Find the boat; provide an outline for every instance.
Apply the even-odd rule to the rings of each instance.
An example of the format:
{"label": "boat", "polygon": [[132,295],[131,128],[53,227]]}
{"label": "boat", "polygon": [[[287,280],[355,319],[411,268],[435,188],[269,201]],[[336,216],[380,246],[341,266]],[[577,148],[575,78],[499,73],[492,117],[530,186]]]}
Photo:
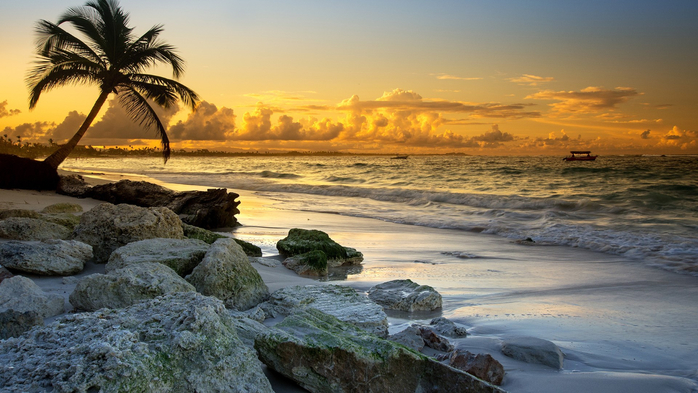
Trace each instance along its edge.
{"label": "boat", "polygon": [[593,155],[595,156],[592,156],[590,151],[571,151],[571,156],[565,157],[562,159],[565,161],[593,161],[599,156]]}
{"label": "boat", "polygon": [[408,155],[398,155],[400,154],[397,155],[393,157],[390,158],[392,159],[407,159],[408,157]]}

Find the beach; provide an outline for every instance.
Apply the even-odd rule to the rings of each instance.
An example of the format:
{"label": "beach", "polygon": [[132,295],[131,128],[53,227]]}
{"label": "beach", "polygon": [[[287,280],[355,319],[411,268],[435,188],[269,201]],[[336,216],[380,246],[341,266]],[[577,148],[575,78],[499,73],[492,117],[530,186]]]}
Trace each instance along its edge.
{"label": "beach", "polygon": [[[583,249],[518,242],[499,236],[453,229],[442,229],[400,224],[374,219],[336,214],[326,205],[318,205],[317,209],[291,210],[284,208],[282,193],[230,190],[240,194],[240,226],[232,229],[232,236],[260,246],[266,257],[277,257],[276,243],[293,227],[323,230],[341,244],[355,248],[365,254],[362,269],[331,276],[328,282],[299,277],[283,266],[271,267],[254,264],[271,291],[290,285],[322,282],[349,286],[362,293],[381,282],[405,278],[433,287],[443,295],[443,310],[427,313],[389,312],[390,332],[395,334],[412,323],[428,323],[432,317],[444,316],[467,327],[470,336],[452,341],[456,346],[477,353],[488,353],[503,364],[507,374],[501,388],[513,392],[620,392],[691,392],[697,390],[698,344],[693,339],[698,308],[693,300],[698,294],[695,277],[661,270],[621,257]],[[565,355],[563,369],[558,371],[545,366],[525,363],[504,356],[500,349],[502,341],[517,336],[537,337],[557,343]],[[52,192],[0,190],[0,207],[39,210],[49,204],[68,201],[79,203],[87,210],[102,202],[58,195]],[[68,296],[76,280],[32,277],[46,291]],[[149,180],[176,190],[202,189],[206,187]],[[91,182],[116,180],[127,176],[92,175]],[[277,391],[293,391],[293,386],[277,380],[274,385]],[[104,265],[92,265],[78,276],[100,271]]]}

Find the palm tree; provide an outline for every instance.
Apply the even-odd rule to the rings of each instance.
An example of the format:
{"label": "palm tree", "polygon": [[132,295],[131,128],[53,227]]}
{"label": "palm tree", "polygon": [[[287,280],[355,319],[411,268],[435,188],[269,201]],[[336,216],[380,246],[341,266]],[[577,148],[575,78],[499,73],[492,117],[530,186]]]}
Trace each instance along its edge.
{"label": "palm tree", "polygon": [[[133,28],[129,27],[129,14],[124,12],[116,0],[98,0],[88,2],[82,7],[68,9],[56,24],[43,20],[38,21],[36,30],[38,34],[36,66],[29,71],[26,80],[30,89],[30,110],[35,107],[42,92],[61,86],[73,84],[97,84],[100,88],[100,95],[80,128],[69,141],[43,161],[53,168],[57,168],[76,146],[95,118],[111,93],[117,94],[120,102],[132,119],[147,128],[154,129],[160,138],[165,162],[170,156],[169,138],[163,125],[148,100],[166,108],[176,103],[178,98],[194,110],[199,99],[195,92],[175,80],[149,74],[141,73],[146,69],[159,63],[166,63],[172,67],[174,79],[178,79],[184,72],[184,62],[175,52],[174,47],[159,40],[159,36],[163,29],[162,25],[156,25],[139,37],[132,34]],[[61,27],[66,22],[87,39],[83,41]]]}

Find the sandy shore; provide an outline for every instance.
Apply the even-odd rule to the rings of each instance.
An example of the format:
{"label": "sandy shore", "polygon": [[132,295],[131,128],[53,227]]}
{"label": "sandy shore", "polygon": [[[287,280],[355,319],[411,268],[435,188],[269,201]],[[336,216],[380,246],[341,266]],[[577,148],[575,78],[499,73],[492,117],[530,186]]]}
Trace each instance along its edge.
{"label": "sandy shore", "polygon": [[[693,341],[697,311],[694,300],[698,294],[695,278],[668,273],[602,254],[560,247],[535,247],[516,244],[495,236],[394,224],[371,219],[348,217],[314,211],[285,210],[278,194],[239,192],[241,202],[239,220],[243,225],[233,231],[234,236],[261,246],[265,256],[276,256],[275,243],[294,227],[324,230],[340,243],[360,250],[365,256],[364,269],[332,283],[352,286],[358,290],[366,290],[376,283],[399,278],[410,278],[419,283],[434,286],[445,298],[442,312],[423,315],[390,314],[390,331],[394,333],[415,322],[424,322],[437,315],[443,315],[471,327],[470,336],[454,343],[473,352],[488,352],[503,364],[507,372],[503,388],[513,392],[698,392],[698,344]],[[533,336],[553,341],[561,347],[566,356],[564,369],[560,371],[516,361],[502,355],[499,350],[502,340],[510,336]],[[0,190],[0,207],[39,210],[50,204],[61,202],[80,203],[86,211],[102,202],[72,198],[50,192]],[[318,283],[314,280],[303,278],[282,267],[271,268],[254,264],[272,291],[288,285]],[[31,277],[47,291],[68,297],[77,279]],[[92,182],[118,180],[124,176],[96,174],[87,179]],[[177,190],[205,188],[152,181]],[[80,276],[102,271],[104,265],[90,265]],[[292,391],[292,386],[275,382],[277,391]]]}

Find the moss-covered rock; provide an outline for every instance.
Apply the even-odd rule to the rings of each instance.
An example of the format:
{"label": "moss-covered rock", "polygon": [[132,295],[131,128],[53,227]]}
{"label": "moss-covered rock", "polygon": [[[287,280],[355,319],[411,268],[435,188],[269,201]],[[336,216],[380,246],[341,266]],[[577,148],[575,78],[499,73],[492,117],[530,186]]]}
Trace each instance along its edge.
{"label": "moss-covered rock", "polygon": [[340,245],[333,240],[324,232],[317,230],[308,230],[296,228],[290,230],[287,237],[278,241],[277,246],[278,251],[283,255],[289,257],[317,250],[323,251],[328,259],[338,259],[343,260],[347,258],[347,253],[344,247]]}
{"label": "moss-covered rock", "polygon": [[234,239],[238,245],[240,245],[247,256],[254,257],[260,257],[262,256],[262,252],[261,248],[253,244],[240,239]]}
{"label": "moss-covered rock", "polygon": [[292,379],[311,392],[435,392],[439,391],[458,392],[503,392],[499,389],[466,373],[447,366],[399,344],[379,338],[332,316],[313,309],[299,309],[270,330],[257,336],[255,346],[260,358],[267,366]]}
{"label": "moss-covered rock", "polygon": [[192,239],[196,239],[201,240],[209,244],[211,244],[218,239],[226,237],[216,233],[209,230],[194,226],[186,223],[182,223],[183,232],[185,237]]}
{"label": "moss-covered rock", "polygon": [[81,205],[73,203],[57,203],[45,207],[41,212],[49,214],[62,213],[79,213],[84,211]]}
{"label": "moss-covered rock", "polygon": [[22,209],[7,209],[5,210],[0,210],[0,220],[6,219],[12,217],[34,218],[36,219],[40,218],[40,214],[32,210]]}
{"label": "moss-covered rock", "polygon": [[65,227],[72,231],[75,229],[80,222],[80,217],[69,213],[55,213],[53,214],[43,214],[38,218],[44,221],[60,225]]}
{"label": "moss-covered rock", "polygon": [[287,258],[282,262],[284,266],[294,271],[300,275],[320,277],[328,275],[328,268],[327,257],[323,251],[315,250],[306,253]]}

